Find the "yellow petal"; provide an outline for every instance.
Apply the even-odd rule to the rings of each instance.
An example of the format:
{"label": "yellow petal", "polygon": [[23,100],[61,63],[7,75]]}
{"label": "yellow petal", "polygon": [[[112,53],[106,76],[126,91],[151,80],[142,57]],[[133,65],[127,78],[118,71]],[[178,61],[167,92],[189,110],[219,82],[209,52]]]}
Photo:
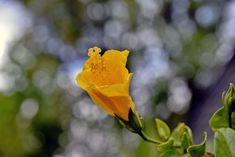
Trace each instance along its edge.
{"label": "yellow petal", "polygon": [[132,77],[132,72],[129,76],[129,77],[126,83],[120,84],[115,84],[102,86],[96,87],[97,90],[104,95],[108,97],[121,96],[129,96],[129,89],[130,81]]}
{"label": "yellow petal", "polygon": [[77,75],[76,80],[80,87],[85,90],[89,87],[89,82],[84,76],[82,72],[81,73]]}
{"label": "yellow petal", "polygon": [[111,107],[109,106],[112,106],[112,102],[108,98],[97,91],[95,90],[91,90],[89,91],[88,92],[88,93],[94,102],[103,110],[110,115],[114,116],[114,113]]}
{"label": "yellow petal", "polygon": [[85,62],[83,70],[79,75],[81,75],[77,77],[77,82],[81,78],[83,78],[83,83],[94,84],[97,86],[110,85],[115,84],[119,84],[124,83],[129,79],[129,75],[128,71],[125,66],[124,62],[126,62],[126,58],[128,54],[127,50],[123,52],[116,51],[112,50],[114,51],[109,51],[105,53],[102,57],[98,55],[94,56],[93,56]]}
{"label": "yellow petal", "polygon": [[103,56],[104,59],[115,61],[118,63],[124,64],[122,65],[124,66],[126,65],[128,54],[129,56],[129,51],[127,50],[122,51],[114,50],[109,50],[105,52]]}
{"label": "yellow petal", "polygon": [[112,104],[112,106],[110,106],[112,109],[114,114],[128,121],[128,115],[130,108],[134,111],[134,104],[130,96],[116,96],[114,97],[110,97],[109,99],[111,100]]}
{"label": "yellow petal", "polygon": [[130,96],[120,96],[108,97],[104,95],[98,91],[94,90],[91,90],[88,92],[94,102],[102,109],[110,115],[114,116],[116,115],[128,121],[128,115],[130,108],[134,111],[134,104]]}
{"label": "yellow petal", "polygon": [[127,50],[121,52],[116,50],[108,50],[110,51],[106,51],[103,56],[102,56],[105,61],[106,67],[111,70],[107,70],[107,75],[109,75],[110,82],[111,84],[116,83],[123,83],[127,81],[129,77],[129,73],[126,67],[127,58],[129,53]]}

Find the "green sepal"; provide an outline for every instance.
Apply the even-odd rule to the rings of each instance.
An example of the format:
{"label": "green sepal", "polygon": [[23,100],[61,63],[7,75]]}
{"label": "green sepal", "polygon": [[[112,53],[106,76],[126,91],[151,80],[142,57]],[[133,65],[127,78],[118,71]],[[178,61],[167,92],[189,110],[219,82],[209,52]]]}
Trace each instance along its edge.
{"label": "green sepal", "polygon": [[187,150],[189,157],[201,157],[205,155],[206,147],[206,145],[207,135],[205,131],[204,134],[203,140],[201,144],[193,145],[189,146]]}
{"label": "green sepal", "polygon": [[134,133],[138,133],[143,129],[143,125],[144,121],[142,116],[138,113],[137,112],[133,112],[131,108],[129,109],[128,118],[129,120],[127,121],[123,119],[117,115],[115,115],[121,125],[126,128],[130,131]]}
{"label": "green sepal", "polygon": [[136,132],[140,132],[143,128],[143,121],[144,121],[142,116],[138,113],[137,112],[133,112],[131,108],[129,111],[129,116],[128,114],[129,118],[129,123],[133,130],[134,129]]}
{"label": "green sepal", "polygon": [[167,124],[163,121],[159,119],[155,119],[155,121],[157,129],[158,134],[163,141],[165,141],[169,139],[171,133],[170,129]]}
{"label": "green sepal", "polygon": [[126,121],[122,119],[120,119],[120,118],[116,116],[116,118],[119,123],[120,125],[121,123],[121,126],[125,128],[134,133],[135,133],[137,132],[133,129],[131,127],[128,122],[129,121]]}
{"label": "green sepal", "polygon": [[215,134],[214,140],[214,144],[215,156],[218,157],[235,157],[235,131],[229,128],[220,128]]}

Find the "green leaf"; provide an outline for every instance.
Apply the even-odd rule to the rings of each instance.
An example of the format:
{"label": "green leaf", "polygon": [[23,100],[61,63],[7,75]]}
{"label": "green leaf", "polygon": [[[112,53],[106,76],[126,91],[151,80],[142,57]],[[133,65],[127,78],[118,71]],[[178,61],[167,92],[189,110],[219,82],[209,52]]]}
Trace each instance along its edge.
{"label": "green leaf", "polygon": [[174,142],[174,146],[181,146],[181,140],[185,130],[185,124],[183,123],[179,123],[177,127],[173,130],[171,137],[171,140],[172,138]]}
{"label": "green leaf", "polygon": [[226,112],[224,107],[221,108],[214,113],[209,122],[210,126],[211,127],[213,131],[215,131],[221,128],[225,128],[229,127],[229,116],[228,112]]}
{"label": "green leaf", "polygon": [[216,131],[221,128],[231,128],[235,129],[235,112],[234,114],[235,108],[235,89],[233,84],[230,84],[229,88],[226,93],[225,91],[222,96],[222,101],[224,105],[224,106],[215,112],[211,118],[209,122],[211,127],[213,131]]}
{"label": "green leaf", "polygon": [[173,140],[170,139],[166,142],[162,143],[158,145],[157,146],[157,150],[160,152],[164,152],[168,150],[174,149],[173,144]]}
{"label": "green leaf", "polygon": [[232,122],[232,128],[235,129],[235,112],[232,112],[231,117],[231,122],[232,120],[231,124]]}
{"label": "green leaf", "polygon": [[170,137],[170,133],[171,135],[170,129],[167,124],[163,121],[159,119],[155,119],[157,130],[160,137],[165,141]]}
{"label": "green leaf", "polygon": [[181,124],[177,124],[179,125],[174,129],[170,138],[171,139],[174,141],[174,146],[179,147],[187,147],[187,145],[192,143],[192,134],[191,129],[184,124],[185,123],[179,123]]}
{"label": "green leaf", "polygon": [[223,93],[222,97],[222,101],[225,107],[226,108],[230,108],[233,103],[235,96],[235,88],[233,84],[231,82],[229,88],[226,93]]}
{"label": "green leaf", "polygon": [[229,128],[221,128],[223,129],[219,129],[215,134],[214,140],[214,144],[215,156],[218,157],[235,157],[235,131]]}
{"label": "green leaf", "polygon": [[180,152],[176,152],[178,151],[173,149],[172,150],[168,150],[161,154],[160,157],[180,157],[182,156],[178,153]]}
{"label": "green leaf", "polygon": [[160,157],[182,157],[182,156],[179,151],[175,148],[174,149],[173,142],[170,138],[167,142],[157,145],[158,152],[162,153],[160,155]]}
{"label": "green leaf", "polygon": [[187,132],[184,132],[181,143],[181,147],[184,149],[188,148],[191,144],[192,146],[192,139],[191,141],[192,138],[190,136]]}
{"label": "green leaf", "polygon": [[189,148],[187,150],[188,153],[190,157],[199,157],[204,156],[206,148],[206,144],[207,136],[206,132],[204,133],[203,142],[200,144],[189,146]]}

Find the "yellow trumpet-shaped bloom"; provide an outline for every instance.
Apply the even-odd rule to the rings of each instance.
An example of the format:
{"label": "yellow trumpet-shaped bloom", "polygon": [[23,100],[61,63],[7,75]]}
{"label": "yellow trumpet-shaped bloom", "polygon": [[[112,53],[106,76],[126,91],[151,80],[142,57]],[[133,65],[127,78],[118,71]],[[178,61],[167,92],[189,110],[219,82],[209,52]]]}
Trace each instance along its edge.
{"label": "yellow trumpet-shaped bloom", "polygon": [[106,51],[103,55],[100,54],[101,50],[99,47],[89,48],[88,55],[90,58],[85,62],[82,72],[78,74],[76,79],[81,88],[83,88],[90,96],[94,102],[106,112],[110,115],[119,117],[123,119],[128,121],[128,114],[130,109],[134,110],[134,104],[129,94],[129,87],[130,81],[132,77],[132,73],[129,73],[126,67],[127,58],[130,51],[124,50],[125,51],[110,50]]}

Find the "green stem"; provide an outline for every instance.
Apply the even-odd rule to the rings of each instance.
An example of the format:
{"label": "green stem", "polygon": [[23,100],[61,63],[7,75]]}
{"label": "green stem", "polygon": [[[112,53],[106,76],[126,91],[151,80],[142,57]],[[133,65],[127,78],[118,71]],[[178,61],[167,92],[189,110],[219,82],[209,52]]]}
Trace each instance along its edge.
{"label": "green stem", "polygon": [[140,130],[138,133],[145,141],[150,142],[156,144],[160,144],[161,142],[150,137],[143,132],[143,130]]}

